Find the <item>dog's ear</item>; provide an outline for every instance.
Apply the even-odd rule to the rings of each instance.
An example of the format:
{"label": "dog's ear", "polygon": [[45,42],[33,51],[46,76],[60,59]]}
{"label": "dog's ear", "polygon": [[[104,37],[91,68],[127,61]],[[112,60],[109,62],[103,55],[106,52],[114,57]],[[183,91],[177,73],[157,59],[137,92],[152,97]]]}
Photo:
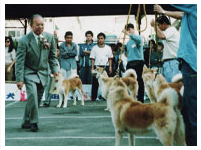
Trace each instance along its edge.
{"label": "dog's ear", "polygon": [[107,77],[103,77],[101,78],[104,83],[105,81],[105,83],[109,81],[109,78]]}
{"label": "dog's ear", "polygon": [[99,67],[99,68],[102,72],[104,69],[103,67]]}
{"label": "dog's ear", "polygon": [[148,69],[146,65],[144,63],[143,69]]}
{"label": "dog's ear", "polygon": [[151,70],[155,73],[157,73],[158,69],[159,68],[155,68]]}
{"label": "dog's ear", "polygon": [[99,69],[98,65],[95,70],[96,71],[100,70]]}
{"label": "dog's ear", "polygon": [[143,73],[146,73],[148,69],[146,65],[144,63],[143,69]]}
{"label": "dog's ear", "polygon": [[115,81],[116,79],[120,79],[119,75],[115,75],[114,77]]}

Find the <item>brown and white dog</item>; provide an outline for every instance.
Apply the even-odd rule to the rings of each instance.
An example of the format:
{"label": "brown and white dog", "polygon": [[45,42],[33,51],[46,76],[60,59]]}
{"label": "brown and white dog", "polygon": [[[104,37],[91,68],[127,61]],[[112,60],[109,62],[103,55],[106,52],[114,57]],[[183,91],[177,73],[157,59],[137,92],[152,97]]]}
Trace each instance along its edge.
{"label": "brown and white dog", "polygon": [[125,84],[121,79],[117,77],[111,78],[100,76],[100,80],[102,80],[102,87],[103,91],[102,96],[109,101],[109,107],[111,111],[112,120],[115,130],[115,145],[121,145],[124,131],[129,134],[129,144],[134,146],[134,134],[143,133],[153,129],[163,145],[173,145],[174,139],[178,145],[186,145],[185,138],[185,133],[183,120],[180,113],[178,109],[178,95],[176,91],[170,87],[164,90],[159,97],[157,102],[149,104],[144,104],[140,102],[135,101],[128,95],[127,88]]}
{"label": "brown and white dog", "polygon": [[[123,78],[121,78],[124,83],[126,84],[127,88],[128,91],[131,96],[132,94],[132,96],[134,100],[134,101],[138,101],[136,100],[138,89],[137,75],[135,71],[136,70],[130,69],[126,70],[126,71]],[[102,86],[102,82],[99,78],[100,76],[104,77],[108,77],[107,72],[103,69],[105,68],[99,67],[97,67],[95,71],[96,75],[96,78],[98,78],[98,80],[100,87]],[[109,111],[108,102],[107,100],[107,108],[104,110]],[[101,91],[104,92],[104,90],[105,89],[101,88]]]}
{"label": "brown and white dog", "polygon": [[[123,77],[121,78],[124,83],[126,84],[127,88],[127,89],[129,92],[129,94],[131,94],[134,100],[137,101],[136,99],[137,95],[138,89],[137,74],[136,74],[135,70],[131,69],[130,69],[126,70],[126,71]],[[107,72],[103,69],[105,68],[99,67],[97,67],[95,71],[96,75],[96,78],[99,78],[100,76],[101,75],[105,77],[108,77]],[[102,82],[98,83],[101,84],[101,83]]]}
{"label": "brown and white dog", "polygon": [[[157,69],[150,69],[145,66],[143,68],[143,72],[142,77],[145,85],[146,91],[147,89],[147,94],[152,104],[153,103],[157,101],[157,99],[154,91],[154,87],[153,84],[155,79],[157,75]],[[164,80],[162,81],[164,81],[164,85],[168,84],[168,87],[170,87],[174,89],[175,89],[178,94],[179,98],[179,108],[181,108],[181,103],[183,92],[183,87],[182,78],[181,74],[177,74],[179,75],[174,76],[171,83],[167,83],[167,82],[163,76]]]}
{"label": "brown and white dog", "polygon": [[54,77],[51,84],[50,93],[55,94],[59,94],[59,104],[55,107],[61,107],[63,99],[64,99],[64,102],[63,107],[66,108],[67,106],[68,96],[69,92],[72,92],[74,101],[73,105],[76,105],[76,91],[78,91],[81,97],[81,105],[84,106],[84,100],[83,93],[82,84],[81,80],[78,75],[74,75],[72,76],[68,79],[64,79],[61,73],[59,73],[57,77],[56,75],[55,79]]}

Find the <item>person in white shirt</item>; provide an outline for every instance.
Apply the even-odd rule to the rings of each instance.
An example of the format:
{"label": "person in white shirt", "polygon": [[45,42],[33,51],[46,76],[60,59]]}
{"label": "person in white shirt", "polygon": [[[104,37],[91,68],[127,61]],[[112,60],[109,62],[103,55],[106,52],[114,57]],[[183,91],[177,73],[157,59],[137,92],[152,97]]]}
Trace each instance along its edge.
{"label": "person in white shirt", "polygon": [[[123,63],[123,67],[125,71],[126,70],[127,62],[127,51],[126,51],[122,54],[121,59]],[[122,76],[124,76],[124,72],[121,72]]]}
{"label": "person in white shirt", "polygon": [[[176,59],[179,46],[180,35],[178,31],[177,31],[175,27],[171,26],[171,25],[169,20],[164,14],[156,19],[157,24],[158,22],[157,29],[157,35],[162,41],[163,39],[164,48],[163,53],[163,57],[162,59],[164,63],[163,66],[164,72],[164,76],[168,82],[171,82],[172,77],[177,74],[180,73],[179,70],[178,65],[179,67],[179,63]],[[153,19],[151,22],[151,26],[154,27],[155,27],[155,22]]]}
{"label": "person in white shirt", "polygon": [[[94,69],[98,66],[100,67],[104,67],[109,76],[112,75],[112,62],[113,56],[111,47],[105,44],[105,38],[106,38],[105,34],[101,32],[97,36],[98,44],[93,47],[90,55],[91,63],[91,69],[93,74]],[[95,101],[97,97],[98,89],[99,86],[98,81],[94,75],[92,79],[92,84],[91,97],[92,101]]]}
{"label": "person in white shirt", "polygon": [[5,80],[8,81],[13,81],[14,74],[13,70],[14,72],[13,68],[15,67],[13,67],[15,63],[15,49],[13,47],[13,41],[11,37],[5,37]]}

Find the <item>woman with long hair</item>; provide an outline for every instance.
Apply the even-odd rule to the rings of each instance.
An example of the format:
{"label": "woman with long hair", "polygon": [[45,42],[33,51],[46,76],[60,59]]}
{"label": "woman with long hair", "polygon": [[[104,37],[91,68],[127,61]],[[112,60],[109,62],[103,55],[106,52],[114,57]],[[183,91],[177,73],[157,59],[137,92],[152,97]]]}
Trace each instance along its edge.
{"label": "woman with long hair", "polygon": [[6,35],[5,40],[5,80],[8,81],[12,81],[14,76],[13,69],[15,61],[15,51],[13,41],[11,37],[7,37]]}

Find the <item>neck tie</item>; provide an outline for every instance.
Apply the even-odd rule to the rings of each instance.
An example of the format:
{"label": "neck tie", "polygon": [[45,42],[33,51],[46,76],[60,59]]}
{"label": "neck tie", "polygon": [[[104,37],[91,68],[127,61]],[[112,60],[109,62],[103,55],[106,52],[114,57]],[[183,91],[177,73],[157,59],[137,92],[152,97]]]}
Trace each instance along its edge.
{"label": "neck tie", "polygon": [[42,47],[41,42],[39,35],[37,39],[38,39],[38,45],[41,50],[41,45]]}

